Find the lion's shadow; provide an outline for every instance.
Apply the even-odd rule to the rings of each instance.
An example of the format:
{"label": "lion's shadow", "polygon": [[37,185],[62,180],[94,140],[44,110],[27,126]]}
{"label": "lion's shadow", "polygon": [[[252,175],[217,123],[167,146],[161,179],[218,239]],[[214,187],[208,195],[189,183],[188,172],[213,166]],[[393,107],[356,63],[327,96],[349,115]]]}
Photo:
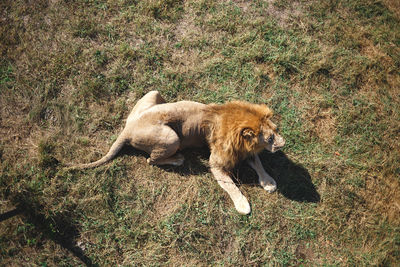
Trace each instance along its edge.
{"label": "lion's shadow", "polygon": [[[302,166],[293,162],[281,150],[275,153],[271,153],[264,151],[259,155],[265,169],[277,182],[278,191],[287,198],[293,200],[300,202],[313,202],[315,203],[320,201],[320,196],[312,182],[309,172]],[[200,149],[184,150],[185,161],[184,165],[179,167],[167,166],[158,167],[168,172],[173,172],[178,173],[184,176],[191,174],[199,175],[209,172],[208,160],[209,156],[209,151],[205,148]],[[238,178],[236,182],[241,184],[258,186],[258,177],[254,170],[247,164],[241,164],[238,168],[233,171],[233,176]],[[119,154],[127,154],[133,156],[149,156],[145,153],[128,146],[121,150]]]}
{"label": "lion's shadow", "polygon": [[[206,148],[198,148],[191,150],[185,150],[181,152],[185,158],[183,166],[174,166],[168,165],[154,166],[154,167],[162,169],[168,172],[174,172],[179,174],[183,176],[191,174],[198,175],[203,174],[209,172],[208,162],[209,154],[209,150]],[[129,155],[127,156],[143,157],[147,158],[150,156],[145,152],[141,151],[134,148],[132,146],[126,145],[119,151],[118,156]]]}
{"label": "lion's shadow", "polygon": [[[293,200],[300,202],[311,202],[316,203],[320,201],[320,196],[316,189],[315,185],[312,182],[311,177],[307,169],[300,165],[295,163],[286,156],[286,154],[281,151],[274,153],[263,151],[259,156],[267,173],[273,177],[277,183],[278,191],[287,198]],[[252,170],[247,164],[243,164],[240,168],[240,181],[244,184],[258,184],[258,177],[254,170]]]}

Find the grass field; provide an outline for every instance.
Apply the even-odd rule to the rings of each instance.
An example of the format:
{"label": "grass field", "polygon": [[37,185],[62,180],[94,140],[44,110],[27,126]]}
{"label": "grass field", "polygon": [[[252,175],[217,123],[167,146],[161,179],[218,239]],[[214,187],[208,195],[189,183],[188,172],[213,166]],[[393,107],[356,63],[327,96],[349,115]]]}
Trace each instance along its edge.
{"label": "grass field", "polygon": [[[0,266],[133,266],[197,266],[257,266],[261,265],[320,266],[400,266],[400,3],[395,0],[337,0],[323,1],[255,0],[251,1],[115,0],[35,0],[2,0],[0,4],[0,163]],[[256,184],[256,174],[244,164],[237,172],[241,189],[253,206],[250,216],[239,216],[228,196],[213,179],[209,171],[207,149],[185,151],[185,165],[177,168],[162,168],[146,165],[146,155],[128,147],[112,162],[100,167],[83,171],[65,171],[64,164],[90,162],[104,155],[123,127],[125,118],[138,99],[150,90],[159,90],[168,101],[188,99],[208,103],[239,99],[269,105],[275,112],[274,118],[287,142],[282,152],[261,154],[264,167],[278,182],[278,192],[269,194]]]}

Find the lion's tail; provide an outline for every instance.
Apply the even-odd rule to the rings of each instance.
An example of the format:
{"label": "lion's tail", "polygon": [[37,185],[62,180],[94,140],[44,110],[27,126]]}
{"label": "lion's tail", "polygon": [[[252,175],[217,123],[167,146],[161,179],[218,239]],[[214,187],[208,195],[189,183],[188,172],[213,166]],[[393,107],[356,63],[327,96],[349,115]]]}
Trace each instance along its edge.
{"label": "lion's tail", "polygon": [[116,141],[115,141],[106,155],[97,161],[85,164],[81,164],[68,166],[68,169],[83,169],[96,167],[101,165],[109,161],[114,158],[126,143],[127,141],[126,137],[122,134],[120,134]]}

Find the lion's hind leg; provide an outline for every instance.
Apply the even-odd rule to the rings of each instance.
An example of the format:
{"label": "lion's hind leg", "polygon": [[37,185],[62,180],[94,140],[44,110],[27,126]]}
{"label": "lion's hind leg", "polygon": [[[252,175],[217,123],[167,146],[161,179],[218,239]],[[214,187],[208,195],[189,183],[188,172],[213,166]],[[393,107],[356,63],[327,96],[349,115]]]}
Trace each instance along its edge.
{"label": "lion's hind leg", "polygon": [[160,165],[170,165],[179,166],[183,165],[184,160],[184,156],[182,154],[178,153],[168,158],[154,159],[151,157],[147,159],[147,161],[149,164]]}
{"label": "lion's hind leg", "polygon": [[154,165],[172,165],[179,166],[183,164],[184,160],[183,154],[177,153],[180,146],[180,140],[178,136],[175,131],[168,126],[164,125],[160,126],[154,127],[153,131],[157,133],[157,137],[154,137],[151,141],[150,149],[147,150],[150,156],[147,160],[148,163]]}
{"label": "lion's hind leg", "polygon": [[144,111],[156,105],[165,103],[166,102],[163,98],[158,91],[150,91],[138,101],[132,110],[127,119],[127,123],[128,123],[134,120]]}

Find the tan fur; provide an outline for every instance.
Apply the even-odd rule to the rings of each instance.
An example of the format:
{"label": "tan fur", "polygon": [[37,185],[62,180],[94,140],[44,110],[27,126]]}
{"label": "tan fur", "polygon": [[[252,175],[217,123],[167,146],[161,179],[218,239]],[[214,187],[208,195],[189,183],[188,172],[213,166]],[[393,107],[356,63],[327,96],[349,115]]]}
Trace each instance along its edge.
{"label": "tan fur", "polygon": [[211,171],[219,184],[229,195],[233,201],[238,212],[245,214],[250,213],[250,206],[247,200],[234,183],[229,175],[230,170],[239,162],[246,159],[250,166],[255,169],[259,177],[259,181],[262,187],[269,192],[273,192],[276,188],[276,183],[265,171],[257,154],[264,149],[274,152],[284,146],[284,139],[276,133],[276,126],[271,122],[272,112],[266,105],[260,105],[237,101],[232,102],[221,105],[212,104],[208,105],[190,101],[182,101],[174,103],[166,103],[157,91],[152,91],[139,100],[128,117],[125,127],[107,154],[98,161],[86,164],[78,165],[72,168],[86,168],[99,166],[112,159],[125,144],[129,144],[138,149],[147,152],[150,156],[147,161],[151,164],[162,165],[167,164],[182,165],[184,158],[178,151],[188,148],[208,145],[210,149],[210,163]]}

